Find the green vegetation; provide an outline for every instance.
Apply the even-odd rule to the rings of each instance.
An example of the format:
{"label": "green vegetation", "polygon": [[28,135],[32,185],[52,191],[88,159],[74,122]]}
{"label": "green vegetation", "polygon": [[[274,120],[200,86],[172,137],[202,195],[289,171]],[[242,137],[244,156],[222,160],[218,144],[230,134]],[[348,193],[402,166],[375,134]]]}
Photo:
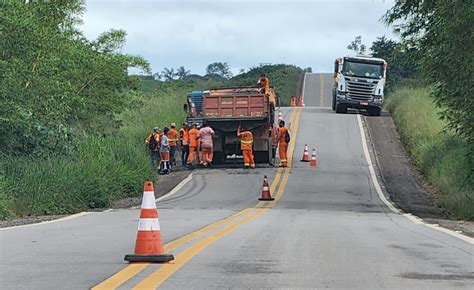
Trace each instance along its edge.
{"label": "green vegetation", "polygon": [[457,136],[451,131],[444,130],[446,124],[438,116],[442,110],[435,105],[430,91],[426,88],[413,88],[404,86],[397,89],[391,94],[388,100],[387,107],[392,113],[395,122],[402,139],[418,167],[426,177],[429,183],[439,191],[436,198],[438,205],[446,209],[453,214],[453,217],[470,220],[474,220],[474,181],[470,177],[472,168],[466,156],[468,152],[468,145],[465,140]]}

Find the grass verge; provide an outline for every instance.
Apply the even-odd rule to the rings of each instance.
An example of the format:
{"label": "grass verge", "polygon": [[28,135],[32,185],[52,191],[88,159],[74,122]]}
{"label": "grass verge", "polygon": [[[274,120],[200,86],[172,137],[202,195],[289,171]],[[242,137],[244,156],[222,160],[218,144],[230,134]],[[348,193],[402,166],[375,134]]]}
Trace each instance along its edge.
{"label": "grass verge", "polygon": [[445,124],[438,117],[439,109],[435,106],[428,87],[413,87],[405,86],[395,90],[388,99],[386,108],[391,112],[402,140],[419,170],[423,173],[427,180],[437,191],[436,200],[437,204],[451,213],[453,218],[458,218],[468,220],[474,220],[474,183],[470,177],[472,169],[467,157],[468,151],[467,144],[451,132],[444,130]]}
{"label": "grass verge", "polygon": [[165,127],[171,122],[179,123],[185,118],[181,107],[185,100],[186,86],[174,84],[163,84],[160,89],[149,92],[147,94],[137,93],[132,94],[133,102],[129,109],[120,115],[121,126],[106,136],[84,136],[77,141],[77,146],[72,156],[49,156],[45,158],[18,156],[2,156],[0,160],[2,169],[0,177],[0,219],[4,219],[34,215],[57,214],[67,214],[93,208],[105,208],[118,198],[142,195],[143,181],[156,179],[156,173],[150,165],[148,151],[144,143],[145,138],[155,126]]}

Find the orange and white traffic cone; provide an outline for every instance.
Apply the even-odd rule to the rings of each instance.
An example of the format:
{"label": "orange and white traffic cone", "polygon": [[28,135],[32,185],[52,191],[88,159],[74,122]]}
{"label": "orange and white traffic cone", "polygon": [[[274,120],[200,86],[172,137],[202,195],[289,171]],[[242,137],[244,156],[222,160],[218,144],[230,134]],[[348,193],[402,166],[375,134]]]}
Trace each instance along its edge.
{"label": "orange and white traffic cone", "polygon": [[163,263],[174,260],[173,255],[165,254],[163,244],[160,228],[158,213],[156,206],[153,183],[148,181],[145,183],[139,222],[135,248],[135,253],[127,255],[123,259],[131,263],[136,262]]}
{"label": "orange and white traffic cone", "polygon": [[258,198],[258,200],[263,201],[273,201],[274,199],[271,195],[267,178],[266,174],[264,177],[263,184],[262,194],[261,198]]}
{"label": "orange and white traffic cone", "polygon": [[308,153],[308,148],[307,144],[305,144],[303,156],[301,160],[299,161],[304,162],[310,162],[309,151]]}
{"label": "orange and white traffic cone", "polygon": [[303,97],[301,95],[298,102],[298,106],[300,107],[304,107],[305,106]]}
{"label": "orange and white traffic cone", "polygon": [[311,168],[312,167],[317,167],[317,165],[316,152],[314,148],[313,149],[310,163]]}
{"label": "orange and white traffic cone", "polygon": [[283,120],[283,119],[281,111],[279,111],[278,115],[278,119],[279,121]]}

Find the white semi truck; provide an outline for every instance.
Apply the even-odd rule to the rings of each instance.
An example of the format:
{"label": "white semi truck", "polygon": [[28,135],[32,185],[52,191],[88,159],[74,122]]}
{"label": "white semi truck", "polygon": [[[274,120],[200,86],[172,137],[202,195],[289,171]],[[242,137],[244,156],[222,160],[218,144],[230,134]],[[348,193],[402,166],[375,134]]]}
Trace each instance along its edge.
{"label": "white semi truck", "polygon": [[387,65],[386,61],[380,58],[376,58],[365,56],[358,56],[356,57],[340,57],[335,60],[333,97],[332,108],[337,113],[346,113],[348,108],[361,109],[366,110],[369,115],[380,116],[384,101],[384,87],[386,79],[386,73]]}

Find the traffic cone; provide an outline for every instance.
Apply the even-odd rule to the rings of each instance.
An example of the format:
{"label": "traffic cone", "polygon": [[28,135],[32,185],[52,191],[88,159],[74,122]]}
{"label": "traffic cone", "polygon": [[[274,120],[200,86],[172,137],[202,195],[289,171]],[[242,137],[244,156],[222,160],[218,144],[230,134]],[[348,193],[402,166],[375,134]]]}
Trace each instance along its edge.
{"label": "traffic cone", "polygon": [[305,144],[303,156],[301,160],[299,161],[304,162],[310,162],[309,154],[308,149],[308,148],[307,144]]}
{"label": "traffic cone", "polygon": [[314,148],[313,149],[310,163],[311,168],[312,167],[317,167],[317,165],[316,152]]}
{"label": "traffic cone", "polygon": [[301,95],[298,102],[298,106],[300,107],[304,107],[305,106],[304,101],[302,96]]}
{"label": "traffic cone", "polygon": [[261,198],[258,198],[258,200],[263,201],[273,201],[274,199],[275,198],[271,197],[269,186],[266,174],[264,177],[263,184],[262,194]]}
{"label": "traffic cone", "polygon": [[135,248],[135,254],[130,254],[125,256],[123,259],[131,263],[136,262],[163,263],[174,260],[173,255],[165,254],[164,251],[158,216],[158,212],[156,206],[154,191],[152,182],[147,181],[145,183],[138,229]]}
{"label": "traffic cone", "polygon": [[279,111],[278,118],[279,121],[283,120],[282,114],[281,111]]}

